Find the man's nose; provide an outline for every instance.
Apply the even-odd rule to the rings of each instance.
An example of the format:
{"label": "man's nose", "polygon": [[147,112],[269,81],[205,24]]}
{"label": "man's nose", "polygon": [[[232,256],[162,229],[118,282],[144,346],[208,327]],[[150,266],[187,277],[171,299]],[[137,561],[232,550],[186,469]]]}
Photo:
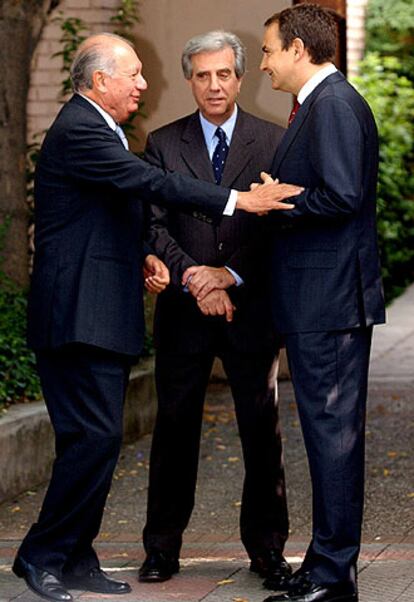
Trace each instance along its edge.
{"label": "man's nose", "polygon": [[220,84],[218,76],[216,74],[212,74],[210,80],[210,89],[215,90],[220,89]]}
{"label": "man's nose", "polygon": [[144,77],[141,75],[140,74],[136,81],[136,87],[140,90],[145,90],[148,88],[148,84]]}

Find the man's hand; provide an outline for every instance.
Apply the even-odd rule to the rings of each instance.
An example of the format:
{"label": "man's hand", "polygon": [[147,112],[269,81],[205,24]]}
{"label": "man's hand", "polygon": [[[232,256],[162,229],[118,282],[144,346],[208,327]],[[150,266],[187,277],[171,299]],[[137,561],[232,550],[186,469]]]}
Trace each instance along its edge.
{"label": "man's hand", "polygon": [[233,319],[233,314],[236,308],[233,305],[226,291],[217,289],[215,289],[208,294],[203,300],[197,302],[198,307],[203,314],[207,316],[216,316],[221,315],[225,316],[227,322],[231,322]]}
{"label": "man's hand", "polygon": [[190,266],[184,273],[182,279],[183,286],[187,286],[190,293],[199,301],[203,300],[213,289],[226,289],[235,284],[235,277],[224,267],[216,268],[203,265],[201,266]]}
{"label": "man's hand", "polygon": [[236,209],[241,209],[250,212],[261,214],[271,210],[289,210],[295,208],[294,204],[281,202],[285,199],[294,197],[302,193],[304,189],[298,186],[289,184],[282,184],[277,181],[273,182],[272,178],[263,171],[261,177],[264,183],[255,187],[248,192],[238,192],[237,195]]}
{"label": "man's hand", "polygon": [[144,281],[145,287],[150,293],[155,294],[162,292],[170,282],[169,270],[165,264],[157,257],[154,255],[150,254],[146,256],[144,264]]}

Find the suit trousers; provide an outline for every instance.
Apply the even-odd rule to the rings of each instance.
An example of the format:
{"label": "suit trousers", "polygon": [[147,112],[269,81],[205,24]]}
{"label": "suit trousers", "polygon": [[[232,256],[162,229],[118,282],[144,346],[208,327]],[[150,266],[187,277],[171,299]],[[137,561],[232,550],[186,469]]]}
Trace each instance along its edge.
{"label": "suit trousers", "polygon": [[100,564],[91,544],[99,531],[105,503],[110,488],[113,472],[120,452],[123,430],[123,405],[130,369],[131,360],[129,356],[82,344],[72,344],[57,349],[37,352],[37,365],[44,396],[56,437],[56,456],[49,486],[37,522],[31,528],[22,543],[18,553],[28,562],[53,574],[59,578],[66,572],[80,574]]}
{"label": "suit trousers", "polygon": [[317,583],[356,582],[356,564],[360,547],[364,494],[364,449],[367,384],[372,327],[354,329],[347,331],[286,334],[286,348],[309,464],[313,491],[312,510],[313,522],[312,539],[304,561],[304,569],[310,570],[312,579]]}
{"label": "suit trousers", "polygon": [[[147,519],[143,535],[146,553],[157,550],[179,555],[183,533],[188,523],[194,506],[204,398],[215,354],[210,352],[178,354],[158,351],[156,359],[156,381],[158,396],[158,411],[151,449]],[[245,470],[240,521],[241,539],[250,557],[262,554],[269,548],[283,549],[288,533],[288,521],[282,452],[275,388],[278,356],[273,352],[242,353],[231,350],[219,354],[232,391],[243,453]]]}

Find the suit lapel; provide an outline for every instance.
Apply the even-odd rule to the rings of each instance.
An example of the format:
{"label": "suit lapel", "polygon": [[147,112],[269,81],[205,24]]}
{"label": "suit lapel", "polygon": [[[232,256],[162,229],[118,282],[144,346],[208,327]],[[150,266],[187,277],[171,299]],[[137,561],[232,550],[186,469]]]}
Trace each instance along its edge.
{"label": "suit lapel", "polygon": [[336,72],[323,80],[307,98],[299,110],[295,118],[284,135],[276,153],[272,167],[272,175],[277,176],[279,168],[290,147],[299,133],[306,120],[312,105],[328,84],[333,84],[339,81],[343,81],[344,77],[341,72]]}
{"label": "suit lapel", "polygon": [[180,146],[180,153],[190,172],[199,179],[214,182],[214,176],[205,141],[198,114],[197,112],[190,116],[186,127],[182,135]]}
{"label": "suit lapel", "polygon": [[251,155],[249,147],[255,138],[254,131],[250,128],[245,114],[239,107],[237,118],[231,142],[222,177],[222,185],[230,188],[251,159]]}

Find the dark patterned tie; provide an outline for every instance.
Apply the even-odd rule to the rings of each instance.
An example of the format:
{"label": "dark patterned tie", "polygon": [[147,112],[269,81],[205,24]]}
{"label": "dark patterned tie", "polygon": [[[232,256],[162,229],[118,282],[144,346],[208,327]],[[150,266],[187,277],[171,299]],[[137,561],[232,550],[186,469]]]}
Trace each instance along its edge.
{"label": "dark patterned tie", "polygon": [[225,163],[226,159],[229,149],[229,147],[226,141],[226,134],[222,128],[218,127],[216,130],[215,135],[218,139],[218,142],[213,154],[212,159],[212,164],[216,183],[220,184]]}
{"label": "dark patterned tie", "polygon": [[288,127],[290,126],[294,119],[301,105],[300,104],[296,99],[293,107],[289,116],[288,123]]}

